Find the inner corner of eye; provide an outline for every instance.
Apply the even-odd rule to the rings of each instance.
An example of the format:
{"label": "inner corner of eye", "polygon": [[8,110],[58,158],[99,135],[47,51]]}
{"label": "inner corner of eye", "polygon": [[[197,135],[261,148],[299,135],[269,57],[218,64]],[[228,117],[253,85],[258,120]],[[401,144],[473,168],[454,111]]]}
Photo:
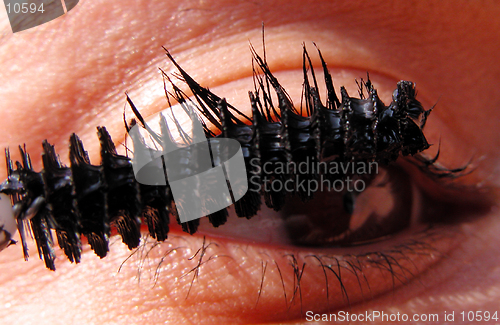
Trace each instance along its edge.
{"label": "inner corner of eye", "polygon": [[[346,247],[373,243],[412,227],[420,222],[422,209],[419,190],[408,173],[398,165],[381,167],[374,163],[354,162],[342,163],[332,162],[328,164],[319,164],[313,167],[325,169],[317,175],[314,170],[304,170],[292,177],[279,177],[280,170],[273,170],[273,177],[262,179],[258,187],[249,189],[259,190],[261,206],[257,214],[248,220],[237,217],[234,207],[230,208],[226,224],[216,228],[210,225],[208,218],[202,218],[199,231],[204,234],[222,236],[236,240],[249,241],[267,244],[290,246],[328,248],[326,247]],[[345,173],[347,169],[351,169],[352,173]]]}

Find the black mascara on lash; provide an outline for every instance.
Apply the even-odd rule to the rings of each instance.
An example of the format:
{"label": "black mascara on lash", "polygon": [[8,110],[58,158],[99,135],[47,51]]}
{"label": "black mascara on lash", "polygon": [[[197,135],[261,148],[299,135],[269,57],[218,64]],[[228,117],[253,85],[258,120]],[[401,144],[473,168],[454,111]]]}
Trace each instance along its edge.
{"label": "black mascara on lash", "polygon": [[[173,92],[166,94],[168,99],[171,95],[179,103],[189,103],[216,128],[216,133],[204,124],[205,132],[211,147],[217,149],[219,136],[234,139],[240,143],[244,157],[248,177],[264,182],[268,179],[290,179],[294,177],[314,179],[320,176],[319,172],[305,175],[275,174],[254,167],[249,161],[256,159],[260,164],[300,162],[315,164],[319,162],[341,163],[350,161],[375,162],[385,165],[393,163],[399,156],[415,155],[429,147],[422,130],[431,110],[425,110],[416,98],[415,84],[406,80],[399,82],[388,107],[381,101],[369,78],[359,84],[359,98],[350,97],[344,87],[340,88],[340,98],[336,95],[330,73],[319,50],[327,92],[326,102],[322,102],[309,55],[304,46],[303,57],[304,84],[303,99],[305,114],[297,110],[285,90],[271,72],[266,61],[252,48],[253,57],[257,67],[254,71],[255,90],[249,93],[252,114],[250,118],[218,96],[201,86],[184,71],[166,50],[166,55],[177,68],[181,77],[195,96],[191,99],[164,74],[172,84]],[[6,148],[7,178],[0,186],[1,210],[4,223],[0,229],[0,249],[12,244],[13,226],[17,224],[26,260],[28,256],[26,239],[31,231],[38,247],[38,253],[48,269],[55,270],[52,230],[56,233],[57,243],[71,262],[80,262],[82,245],[80,237],[84,235],[94,252],[101,257],[106,257],[111,227],[115,227],[130,250],[140,245],[140,223],[146,224],[150,236],[162,242],[168,237],[170,217],[177,217],[176,207],[169,185],[161,186],[144,185],[135,181],[131,158],[118,154],[110,136],[104,127],[97,127],[101,150],[101,165],[92,165],[80,139],[74,133],[70,139],[70,166],[65,166],[60,162],[53,146],[44,140],[42,154],[43,168],[41,172],[34,171],[26,148],[20,146],[21,161],[11,162],[10,153]],[[252,218],[260,209],[262,199],[267,206],[277,211],[283,208],[289,194],[284,191],[265,191],[259,193],[250,189],[235,205],[237,217]],[[208,215],[209,222],[216,228],[225,223],[228,216],[227,209]],[[128,95],[127,100],[136,117],[130,124],[125,123],[127,131],[136,124],[145,128],[146,123]],[[180,224],[184,231],[191,234],[197,231],[199,219]],[[294,193],[304,201],[311,199],[314,193],[306,193],[297,188]],[[345,195],[344,209],[352,212],[353,197]],[[183,160],[182,164],[189,170],[190,160]],[[278,102],[272,100],[271,89],[275,92]],[[188,157],[192,148],[182,148]],[[135,141],[134,147],[145,144],[141,141]],[[423,159],[424,164],[430,165],[434,162]],[[329,176],[342,179],[345,175]],[[312,74],[312,85],[308,75]]]}

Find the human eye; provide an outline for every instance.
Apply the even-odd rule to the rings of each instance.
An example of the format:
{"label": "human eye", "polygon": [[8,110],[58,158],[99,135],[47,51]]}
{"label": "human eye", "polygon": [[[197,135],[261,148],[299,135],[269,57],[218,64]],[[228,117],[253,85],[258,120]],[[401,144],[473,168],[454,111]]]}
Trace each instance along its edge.
{"label": "human eye", "polygon": [[[175,318],[193,321],[197,317],[216,317],[223,322],[252,322],[284,318],[299,318],[308,308],[320,313],[328,308],[361,311],[379,308],[383,310],[412,310],[400,300],[409,299],[432,311],[432,299],[444,295],[452,299],[460,286],[441,286],[443,295],[431,288],[452,272],[464,274],[469,279],[461,293],[474,291],[487,285],[484,281],[471,281],[471,273],[492,280],[486,260],[495,261],[493,252],[487,255],[487,239],[495,234],[495,224],[490,217],[472,218],[474,214],[483,216],[490,204],[488,197],[491,187],[491,176],[481,163],[474,173],[459,178],[451,184],[425,177],[424,173],[401,159],[390,165],[400,170],[391,182],[404,176],[418,188],[424,198],[420,203],[433,212],[425,215],[436,216],[439,221],[429,231],[410,228],[381,239],[360,245],[358,241],[340,245],[329,245],[326,252],[321,241],[314,242],[308,236],[300,242],[290,243],[288,235],[279,238],[273,230],[264,233],[262,225],[250,226],[256,220],[279,220],[288,206],[278,212],[269,211],[265,217],[257,215],[247,221],[230,214],[228,224],[215,228],[208,224],[192,236],[183,234],[180,229],[170,229],[169,237],[162,245],[150,240],[132,255],[118,237],[112,237],[109,255],[103,260],[93,257],[93,252],[84,249],[82,262],[74,268],[61,258],[56,261],[58,270],[53,277],[52,291],[69,298],[69,292],[63,286],[72,287],[74,292],[85,293],[84,285],[94,273],[94,288],[100,295],[81,295],[91,301],[101,299],[114,316],[113,307],[120,306],[122,316],[127,305],[131,317],[155,314],[166,320]],[[442,100],[430,116],[424,134],[434,146],[429,149],[431,158],[435,154],[440,135],[442,139],[440,163],[450,168],[466,165],[473,153],[470,145],[458,145],[474,142],[472,134],[465,142],[455,141],[455,132],[437,132],[449,127],[449,120],[461,120],[465,111],[445,117],[449,101]],[[235,95],[239,81],[226,83],[224,79],[237,80],[242,76],[251,77],[251,73],[243,74],[241,68],[231,69],[231,62],[237,62],[229,50],[226,54],[233,57],[224,69],[210,70],[211,64],[186,63],[193,55],[178,55],[173,49],[178,62],[204,86],[209,86],[214,93],[224,97],[237,108],[249,107],[246,91],[252,89],[250,81]],[[99,149],[94,133],[94,126],[106,124],[117,144],[124,129],[121,115],[124,103],[122,91],[118,91],[116,114],[95,114],[99,119],[82,118],[74,130],[81,135],[93,163],[99,161]],[[268,58],[272,62],[271,68],[279,80],[290,93],[298,93],[300,98],[302,75],[301,68],[273,48],[278,43],[269,31]],[[350,96],[356,94],[355,78],[364,77],[367,69],[385,104],[390,103],[397,79],[388,81],[361,65],[360,71],[343,76],[339,73],[334,80],[336,86],[346,85]],[[127,89],[134,102],[146,116],[155,114],[165,101],[163,93],[158,102],[148,99],[144,80],[135,90],[128,84]],[[429,95],[429,84],[416,78],[419,97],[427,110],[439,96]],[[359,266],[350,259],[364,254],[373,261],[375,272],[361,272]],[[34,160],[39,142],[45,138],[52,142],[46,132],[33,141],[30,135],[28,146]],[[47,303],[40,303],[40,297],[51,297],[50,293],[40,290],[24,296],[47,307]],[[59,136],[54,142],[64,161],[67,136]],[[92,313],[102,310],[101,306],[80,304],[73,309]],[[494,136],[488,133],[487,140],[478,141],[479,152],[495,143]],[[339,66],[338,61],[327,60],[333,74]],[[328,46],[318,41],[325,56],[330,56]],[[71,119],[58,118],[54,121],[63,127],[62,120],[69,124]],[[294,59],[301,61],[299,41]],[[446,307],[440,304],[433,310],[442,314]],[[167,68],[163,59],[153,67]],[[240,46],[246,50],[248,44],[245,37]],[[406,78],[405,73],[395,73],[395,78]],[[459,197],[463,205],[453,201],[450,197]],[[212,72],[207,74],[197,71],[201,67]],[[250,60],[241,60],[243,66],[248,67]],[[310,205],[311,209],[318,209],[317,201]],[[25,140],[9,142],[11,147]],[[474,157],[472,168],[481,159]],[[269,243],[269,234],[274,235],[274,242]],[[72,302],[64,302],[62,306],[72,306]],[[72,274],[79,281],[69,281]],[[338,210],[345,211],[341,201]],[[483,128],[480,134],[487,133],[489,129]],[[126,259],[120,272],[115,272]],[[36,281],[30,281],[32,285],[38,288]],[[266,236],[254,237],[257,232]],[[460,196],[454,189],[462,189]],[[291,207],[296,202],[286,201]],[[321,198],[319,205],[328,200]],[[477,239],[477,233],[485,240]],[[65,256],[61,251],[56,256]],[[497,307],[493,302],[488,307]],[[469,100],[468,93],[462,95]],[[294,98],[296,105],[301,101]]]}
{"label": "human eye", "polygon": [[[414,84],[402,81],[392,94],[392,104],[385,106],[369,79],[358,84],[359,99],[349,96],[345,88],[336,96],[326,62],[321,61],[326,99],[321,103],[317,74],[304,47],[302,106],[295,108],[288,94],[269,69],[267,62],[253,50],[255,63],[263,74],[254,71],[255,90],[250,96],[252,118],[201,86],[168,55],[180,71],[180,77],[195,96],[191,99],[165,74],[174,89],[165,93],[181,104],[191,103],[208,121],[220,124],[205,129],[208,138],[216,141],[219,134],[238,140],[245,149],[247,177],[259,189],[251,188],[228,213],[224,209],[207,217],[176,225],[178,206],[168,186],[140,186],[122,180],[131,179],[131,168],[123,169],[127,156],[117,156],[104,128],[99,130],[104,171],[108,170],[113,177],[99,180],[99,168],[92,167],[79,138],[72,136],[70,151],[71,168],[59,165],[56,154],[48,143],[44,145],[44,171],[40,174],[30,171],[30,159],[23,148],[23,161],[15,167],[9,162],[8,181],[4,182],[2,192],[13,195],[19,215],[22,243],[26,248],[27,228],[24,219],[28,220],[37,243],[39,253],[48,268],[55,269],[52,238],[43,228],[56,228],[58,244],[70,260],[80,262],[81,246],[78,237],[83,233],[94,252],[102,258],[106,256],[111,227],[118,230],[123,242],[134,251],[121,267],[130,268],[136,262],[141,273],[153,272],[153,284],[161,283],[174,260],[170,255],[179,252],[193,254],[187,259],[193,268],[175,276],[192,280],[184,285],[186,301],[208,299],[203,293],[205,282],[218,277],[212,293],[227,285],[234,285],[244,277],[248,282],[245,288],[226,293],[225,299],[245,296],[247,300],[235,310],[225,309],[223,313],[239,312],[247,319],[257,312],[259,321],[303,318],[306,310],[318,315],[331,310],[349,310],[370,298],[383,295],[409,283],[456,248],[463,236],[459,221],[485,211],[491,203],[486,190],[479,199],[477,189],[444,182],[438,178],[458,178],[465,169],[451,170],[438,165],[430,157],[422,156],[402,164],[403,156],[417,155],[429,147],[422,130],[430,110],[426,111],[416,99]],[[192,235],[201,246],[197,249],[180,246],[181,230]],[[139,249],[139,215],[149,229]],[[38,204],[37,190],[43,187],[47,204]],[[355,186],[348,190],[350,176],[362,184],[362,191]],[[306,172],[296,172],[299,162],[306,162]],[[148,125],[139,112],[135,112],[139,124]],[[212,155],[216,160],[217,142],[212,141]],[[369,163],[375,164],[376,172],[365,171]],[[143,266],[145,260],[157,262],[156,266]],[[302,180],[308,184],[302,191],[298,185]],[[462,203],[450,202],[452,197],[460,197]],[[287,180],[291,187],[283,189]],[[80,217],[71,220],[71,213]],[[66,204],[75,199],[75,205]],[[253,300],[252,309],[246,309]],[[274,306],[271,314],[268,305]]]}

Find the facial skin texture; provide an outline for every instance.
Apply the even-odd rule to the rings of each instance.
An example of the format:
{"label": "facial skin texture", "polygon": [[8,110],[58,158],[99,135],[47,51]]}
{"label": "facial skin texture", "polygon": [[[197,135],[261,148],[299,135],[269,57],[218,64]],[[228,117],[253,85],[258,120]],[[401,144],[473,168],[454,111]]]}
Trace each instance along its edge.
{"label": "facial skin texture", "polygon": [[[261,23],[265,21],[267,56],[271,68],[285,84],[296,84],[288,91],[300,94],[301,42],[318,44],[331,71],[345,71],[347,78],[334,80],[336,88],[370,72],[383,98],[388,98],[397,81],[402,79],[416,82],[420,98],[426,108],[438,102],[425,130],[430,143],[441,143],[443,164],[453,167],[461,166],[473,156],[477,171],[459,181],[495,191],[500,185],[500,136],[497,125],[500,103],[498,54],[500,50],[500,7],[493,2],[451,1],[430,2],[422,1],[285,1],[246,2],[240,1],[184,1],[82,0],[70,13],[34,29],[12,35],[4,11],[0,19],[6,31],[0,41],[0,148],[26,143],[37,171],[40,167],[41,140],[47,138],[66,162],[69,135],[74,132],[80,135],[94,163],[99,162],[95,126],[105,124],[116,142],[125,138],[122,117],[126,90],[146,117],[166,107],[161,76],[157,68],[173,71],[160,48],[164,45],[197,81],[220,95],[241,103],[236,106],[248,111],[247,91],[251,89],[251,63],[248,41],[261,45]],[[186,299],[192,276],[181,277],[197,264],[187,260],[202,246],[203,238],[175,232],[159,251],[164,252],[183,246],[166,257],[157,283],[151,279],[162,255],[157,250],[148,261],[134,256],[118,273],[120,265],[130,253],[119,239],[113,239],[109,256],[101,261],[86,247],[80,265],[71,265],[58,250],[57,272],[49,272],[36,257],[36,248],[32,245],[30,262],[23,262],[21,246],[13,246],[0,254],[0,318],[3,324],[107,324],[172,323],[212,324],[265,322],[297,317],[297,307],[283,312],[282,289],[264,292],[258,310],[254,308],[262,274],[261,265],[249,270],[243,258],[239,267],[223,265],[224,254],[229,259],[244,254],[259,260],[259,249],[235,244],[228,239],[212,240],[221,247],[211,252],[221,257],[201,268],[199,279]],[[411,314],[455,312],[456,322],[461,311],[500,311],[500,257],[498,253],[499,211],[494,206],[490,212],[460,227],[460,244],[449,251],[447,257],[432,265],[417,278],[403,286],[351,306],[352,313],[370,310]],[[313,296],[309,308],[321,303],[325,296]],[[145,263],[139,281],[137,277],[141,260]],[[373,283],[369,284],[375,292],[383,283]],[[268,281],[278,281],[275,269]],[[342,304],[338,288],[332,294]]]}

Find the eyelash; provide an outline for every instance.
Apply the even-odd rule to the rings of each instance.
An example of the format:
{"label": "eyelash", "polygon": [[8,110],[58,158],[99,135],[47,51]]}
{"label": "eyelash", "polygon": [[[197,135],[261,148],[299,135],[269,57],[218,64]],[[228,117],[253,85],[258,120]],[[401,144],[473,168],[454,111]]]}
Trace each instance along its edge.
{"label": "eyelash", "polygon": [[[178,78],[187,84],[193,93],[196,100],[192,100],[163,73],[164,77],[173,86],[173,94],[166,91],[167,100],[171,95],[180,103],[189,102],[197,107],[200,113],[217,128],[223,137],[236,139],[244,150],[248,177],[259,176],[249,163],[250,158],[259,158],[263,164],[273,159],[294,163],[308,156],[313,156],[314,161],[323,161],[334,156],[340,161],[374,161],[386,165],[396,160],[400,154],[412,156],[430,147],[421,131],[431,110],[425,111],[415,98],[416,94],[413,82],[399,81],[390,106],[384,106],[369,78],[358,84],[360,99],[349,97],[345,89],[341,86],[341,100],[336,96],[330,74],[319,50],[328,93],[325,106],[321,103],[317,82],[308,53],[304,46],[303,59],[304,83],[303,101],[307,118],[295,109],[288,95],[268,68],[267,62],[251,49],[259,71],[254,67],[255,92],[249,92],[254,118],[249,118],[217,96],[199,85],[178,65],[167,50],[167,56],[179,70]],[[135,181],[130,158],[117,154],[111,138],[104,127],[97,127],[101,147],[102,165],[92,166],[77,134],[70,137],[70,168],[60,163],[53,146],[43,141],[43,170],[39,173],[32,170],[30,157],[25,148],[20,147],[22,162],[16,162],[14,170],[8,148],[6,154],[8,178],[0,187],[0,192],[10,195],[16,212],[25,258],[28,257],[26,238],[30,226],[41,257],[48,269],[55,270],[53,244],[51,229],[55,229],[59,245],[71,262],[79,262],[81,251],[80,233],[85,235],[92,249],[102,258],[107,255],[110,224],[114,225],[129,249],[137,248],[140,241],[140,216],[144,220],[152,237],[163,242],[169,233],[169,215],[176,215],[175,204],[168,187],[142,185]],[[240,217],[252,218],[260,208],[261,194],[249,190],[235,205],[236,214]],[[450,170],[434,164],[437,158],[429,159],[417,154],[417,163],[425,172],[442,177],[455,177],[466,168]],[[269,207],[279,210],[284,205],[286,193],[279,192],[264,192],[264,200]],[[228,216],[225,209],[207,217],[215,227],[224,223]],[[180,224],[184,231],[192,234],[197,231],[199,219]],[[141,126],[145,128],[145,122],[128,95],[127,100]],[[273,87],[279,101],[279,113],[274,105],[270,91]],[[217,134],[204,124],[207,138],[216,138]],[[272,152],[265,144],[273,143],[280,149]],[[353,134],[364,140],[357,143],[351,141]],[[125,123],[127,131],[138,122],[133,119],[130,125]],[[308,74],[312,75],[314,87],[310,86]],[[298,193],[302,199],[309,199],[305,193]]]}

